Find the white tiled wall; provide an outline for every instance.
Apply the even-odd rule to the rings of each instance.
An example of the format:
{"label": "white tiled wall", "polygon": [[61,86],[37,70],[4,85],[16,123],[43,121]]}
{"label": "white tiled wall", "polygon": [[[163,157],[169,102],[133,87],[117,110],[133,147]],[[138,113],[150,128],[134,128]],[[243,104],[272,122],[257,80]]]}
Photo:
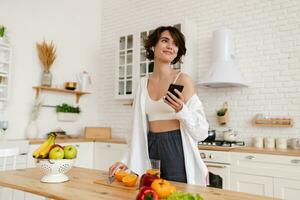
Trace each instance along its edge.
{"label": "white tiled wall", "polygon": [[[210,62],[211,50],[210,44],[212,37],[212,32],[218,28],[225,27],[231,28],[235,32],[236,48],[241,70],[250,83],[250,88],[198,89],[198,94],[203,103],[208,120],[212,127],[217,127],[218,131],[225,129],[216,125],[215,112],[225,100],[229,103],[230,115],[230,122],[229,126],[238,131],[242,139],[249,141],[250,137],[256,135],[280,137],[300,137],[300,10],[300,0],[253,0],[249,1],[239,0],[213,0],[209,1],[199,0],[124,0],[112,0],[103,2],[101,54],[102,67],[101,78],[101,96],[99,96],[100,118],[101,124],[112,126],[114,137],[125,137],[130,128],[131,118],[131,107],[122,105],[127,101],[113,100],[115,59],[115,43],[117,36],[121,33],[127,33],[150,24],[155,24],[186,16],[197,23],[199,48],[198,61],[199,77],[201,78],[207,70]],[[257,113],[273,116],[291,116],[296,121],[293,128],[268,128],[255,127],[251,125],[251,119]]]}

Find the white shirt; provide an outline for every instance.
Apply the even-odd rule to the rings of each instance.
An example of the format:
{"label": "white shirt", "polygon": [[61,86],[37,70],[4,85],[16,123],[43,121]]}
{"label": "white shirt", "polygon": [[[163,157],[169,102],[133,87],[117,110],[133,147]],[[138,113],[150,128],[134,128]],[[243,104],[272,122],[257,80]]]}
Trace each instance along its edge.
{"label": "white shirt", "polygon": [[[180,126],[183,148],[187,178],[187,182],[190,184],[195,184],[203,186],[206,186],[208,174],[207,168],[200,156],[198,149],[198,141],[204,140],[208,135],[208,123],[207,123],[201,102],[195,93],[183,106],[182,110],[175,114],[176,118],[180,121]],[[140,175],[144,174],[146,170],[151,168],[148,150],[148,144],[147,140],[148,126],[145,110],[145,106],[147,91],[147,87],[148,77],[142,77],[136,91],[133,109],[133,121],[132,132],[129,138],[128,144],[129,146],[128,150],[121,161],[128,166],[128,168]]]}

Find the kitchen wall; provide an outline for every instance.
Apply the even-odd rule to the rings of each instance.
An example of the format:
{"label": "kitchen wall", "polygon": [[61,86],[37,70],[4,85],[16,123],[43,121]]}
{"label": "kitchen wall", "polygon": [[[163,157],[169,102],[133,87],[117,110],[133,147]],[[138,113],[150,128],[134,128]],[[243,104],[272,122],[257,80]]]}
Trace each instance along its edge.
{"label": "kitchen wall", "polygon": [[[102,77],[100,86],[101,94],[98,99],[99,117],[101,125],[108,125],[113,127],[113,134],[117,137],[125,137],[130,130],[131,118],[131,106],[122,105],[128,101],[113,100],[114,80],[114,75],[116,64],[115,45],[118,35],[130,33],[141,27],[145,27],[172,19],[176,20],[184,16],[196,22],[198,30],[198,41],[199,45],[198,56],[198,74],[201,79],[210,65],[212,31],[222,27],[231,28],[235,34],[237,56],[239,60],[241,70],[251,85],[247,88],[198,89],[198,95],[203,103],[207,118],[212,128],[216,128],[221,131],[230,126],[240,134],[240,139],[249,142],[251,137],[255,135],[281,137],[300,137],[300,57],[299,53],[300,45],[300,2],[296,0],[254,0],[250,1],[238,0],[216,0],[210,1],[188,0],[164,0],[160,1],[146,0],[141,1],[137,0],[112,0],[103,2],[103,14],[101,31],[101,59],[102,65],[100,77]],[[291,116],[295,121],[294,128],[285,128],[255,127],[250,123],[256,113],[272,116]],[[216,111],[226,100],[229,104],[230,122],[227,127],[218,127],[215,117]]]}
{"label": "kitchen wall", "polygon": [[[68,122],[66,123],[58,122],[54,108],[42,108],[38,121],[41,137],[54,128],[61,127],[70,134],[78,134],[82,132],[84,126],[93,126],[98,124],[97,113],[99,94],[98,84],[100,86],[98,74],[102,63],[100,59],[101,1],[97,0],[79,0],[75,1],[69,0],[45,0],[47,1],[33,0],[22,1],[20,0],[0,0],[0,24],[6,25],[8,35],[13,51],[11,85],[11,97],[7,109],[0,111],[0,119],[4,120],[9,120],[9,128],[6,135],[7,139],[25,137],[25,129],[27,125],[34,100],[35,93],[31,86],[40,85],[40,80],[42,69],[37,55],[36,46],[36,42],[41,42],[44,38],[47,41],[53,41],[57,48],[57,58],[51,69],[53,76],[53,86],[62,87],[65,81],[76,81],[75,74],[84,70],[88,71],[92,76],[93,85],[90,88],[93,94],[84,96],[80,100],[80,105],[83,111],[79,119],[76,123]],[[53,93],[43,93],[44,104],[51,105],[60,104],[64,102],[75,105],[75,96],[67,94]]]}

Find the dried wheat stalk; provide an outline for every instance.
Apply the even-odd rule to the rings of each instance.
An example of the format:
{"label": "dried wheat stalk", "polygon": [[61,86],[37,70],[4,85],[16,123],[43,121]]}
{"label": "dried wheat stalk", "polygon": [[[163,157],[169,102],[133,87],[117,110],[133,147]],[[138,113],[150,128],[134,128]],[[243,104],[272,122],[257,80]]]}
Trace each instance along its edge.
{"label": "dried wheat stalk", "polygon": [[41,43],[36,43],[37,48],[38,52],[38,55],[41,62],[44,67],[44,70],[49,71],[50,68],[54,61],[55,61],[56,57],[56,48],[55,48],[53,43],[52,40],[50,44],[47,44],[45,41],[45,40]]}

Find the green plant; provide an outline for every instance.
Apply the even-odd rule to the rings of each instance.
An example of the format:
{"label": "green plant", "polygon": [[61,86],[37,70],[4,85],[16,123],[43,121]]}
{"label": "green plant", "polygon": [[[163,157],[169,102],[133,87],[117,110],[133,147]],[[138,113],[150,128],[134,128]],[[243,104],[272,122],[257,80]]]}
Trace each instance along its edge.
{"label": "green plant", "polygon": [[65,103],[61,104],[63,105],[58,105],[57,104],[56,109],[57,114],[58,112],[69,113],[80,113],[81,111],[81,109],[77,106],[78,107],[71,106]]}
{"label": "green plant", "polygon": [[227,110],[227,108],[222,108],[217,111],[217,116],[224,116],[226,114]]}
{"label": "green plant", "polygon": [[6,28],[4,26],[0,25],[0,37],[4,37]]}

